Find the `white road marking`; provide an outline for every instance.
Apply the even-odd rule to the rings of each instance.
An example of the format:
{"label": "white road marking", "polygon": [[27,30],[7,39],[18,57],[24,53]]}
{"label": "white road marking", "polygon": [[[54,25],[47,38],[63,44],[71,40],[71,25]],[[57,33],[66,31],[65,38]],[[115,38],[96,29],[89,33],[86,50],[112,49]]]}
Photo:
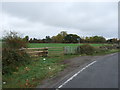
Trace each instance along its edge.
{"label": "white road marking", "polygon": [[75,77],[84,70],[96,62],[98,61],[93,61],[93,62],[89,64],[76,73],[66,81],[61,85],[57,88],[59,88],[63,87],[63,86]]}

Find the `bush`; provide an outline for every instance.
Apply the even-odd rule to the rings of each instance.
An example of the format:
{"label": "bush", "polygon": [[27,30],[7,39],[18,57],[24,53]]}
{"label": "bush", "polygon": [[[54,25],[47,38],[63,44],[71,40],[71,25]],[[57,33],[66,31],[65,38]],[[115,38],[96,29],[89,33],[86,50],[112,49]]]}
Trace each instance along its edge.
{"label": "bush", "polygon": [[107,52],[108,50],[109,49],[105,48],[96,47],[95,49],[95,53],[99,53],[97,54]]}
{"label": "bush", "polygon": [[26,54],[26,52],[18,50],[10,49],[5,49],[7,48],[3,49],[3,51],[2,55],[3,55],[2,59],[2,63],[3,69],[2,67],[3,71],[3,74],[7,73],[11,73],[11,71],[16,71],[17,70],[16,67],[18,67],[22,65],[24,65],[30,63],[30,58],[28,54]]}
{"label": "bush", "polygon": [[2,44],[3,48],[19,49],[23,47],[27,47],[27,42],[22,38],[17,34],[19,33],[13,32],[9,32],[11,33],[7,33],[6,36],[3,37],[3,44],[2,42],[3,46]]}
{"label": "bush", "polygon": [[2,52],[2,68],[3,74],[7,74],[17,70],[16,67],[18,67],[22,65],[24,65],[30,63],[30,58],[28,54],[24,51],[20,50],[20,48],[28,46],[27,45],[27,44],[22,38],[17,35],[18,34],[14,32],[10,32],[8,35],[3,38],[4,41],[2,47],[3,45]]}
{"label": "bush", "polygon": [[78,46],[78,53],[83,54],[90,55],[94,53],[95,52],[95,48],[90,45],[87,44],[85,45]]}
{"label": "bush", "polygon": [[112,44],[114,45],[109,45],[101,46],[98,48],[108,50],[115,49],[119,49],[120,47],[118,44]]}

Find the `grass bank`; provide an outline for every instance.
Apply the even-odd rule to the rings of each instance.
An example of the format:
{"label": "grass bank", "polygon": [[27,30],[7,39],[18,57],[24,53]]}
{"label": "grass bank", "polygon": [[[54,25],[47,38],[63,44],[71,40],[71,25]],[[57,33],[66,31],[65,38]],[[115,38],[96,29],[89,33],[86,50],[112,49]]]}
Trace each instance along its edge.
{"label": "grass bank", "polygon": [[17,68],[17,67],[15,68],[19,70],[17,72],[13,72],[12,75],[3,75],[3,88],[32,88],[37,86],[39,82],[40,83],[43,80],[47,78],[50,78],[54,76],[59,72],[63,70],[63,69],[67,66],[61,63],[66,59],[75,57],[78,55],[64,55],[66,56],[58,57],[48,57],[44,58],[42,57],[34,59],[36,58],[34,58],[31,64]]}
{"label": "grass bank", "polygon": [[120,52],[120,49],[110,49],[112,50],[103,51],[97,52],[99,53],[94,53],[93,56],[100,55],[104,55],[113,53]]}

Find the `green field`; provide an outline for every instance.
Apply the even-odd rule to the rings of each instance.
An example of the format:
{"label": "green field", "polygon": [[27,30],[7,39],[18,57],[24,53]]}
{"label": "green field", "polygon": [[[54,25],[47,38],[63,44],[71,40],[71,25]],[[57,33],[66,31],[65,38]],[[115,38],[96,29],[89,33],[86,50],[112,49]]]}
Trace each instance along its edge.
{"label": "green field", "polygon": [[[77,46],[82,45],[84,44],[70,44],[56,43],[29,43],[28,46],[30,48],[35,48],[48,47],[59,47],[72,46]],[[89,44],[92,46],[100,46],[109,45],[111,44]]]}

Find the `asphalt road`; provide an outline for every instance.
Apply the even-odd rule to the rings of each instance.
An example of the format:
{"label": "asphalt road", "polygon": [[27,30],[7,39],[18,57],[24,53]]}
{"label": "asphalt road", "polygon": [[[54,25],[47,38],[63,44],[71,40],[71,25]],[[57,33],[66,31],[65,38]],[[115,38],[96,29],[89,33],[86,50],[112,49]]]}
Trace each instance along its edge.
{"label": "asphalt road", "polygon": [[114,54],[112,54],[109,56],[101,58],[98,60],[94,60],[96,61],[90,64],[82,70],[81,70],[77,72],[71,77],[58,85],[57,87],[62,88],[118,88],[118,53]]}

